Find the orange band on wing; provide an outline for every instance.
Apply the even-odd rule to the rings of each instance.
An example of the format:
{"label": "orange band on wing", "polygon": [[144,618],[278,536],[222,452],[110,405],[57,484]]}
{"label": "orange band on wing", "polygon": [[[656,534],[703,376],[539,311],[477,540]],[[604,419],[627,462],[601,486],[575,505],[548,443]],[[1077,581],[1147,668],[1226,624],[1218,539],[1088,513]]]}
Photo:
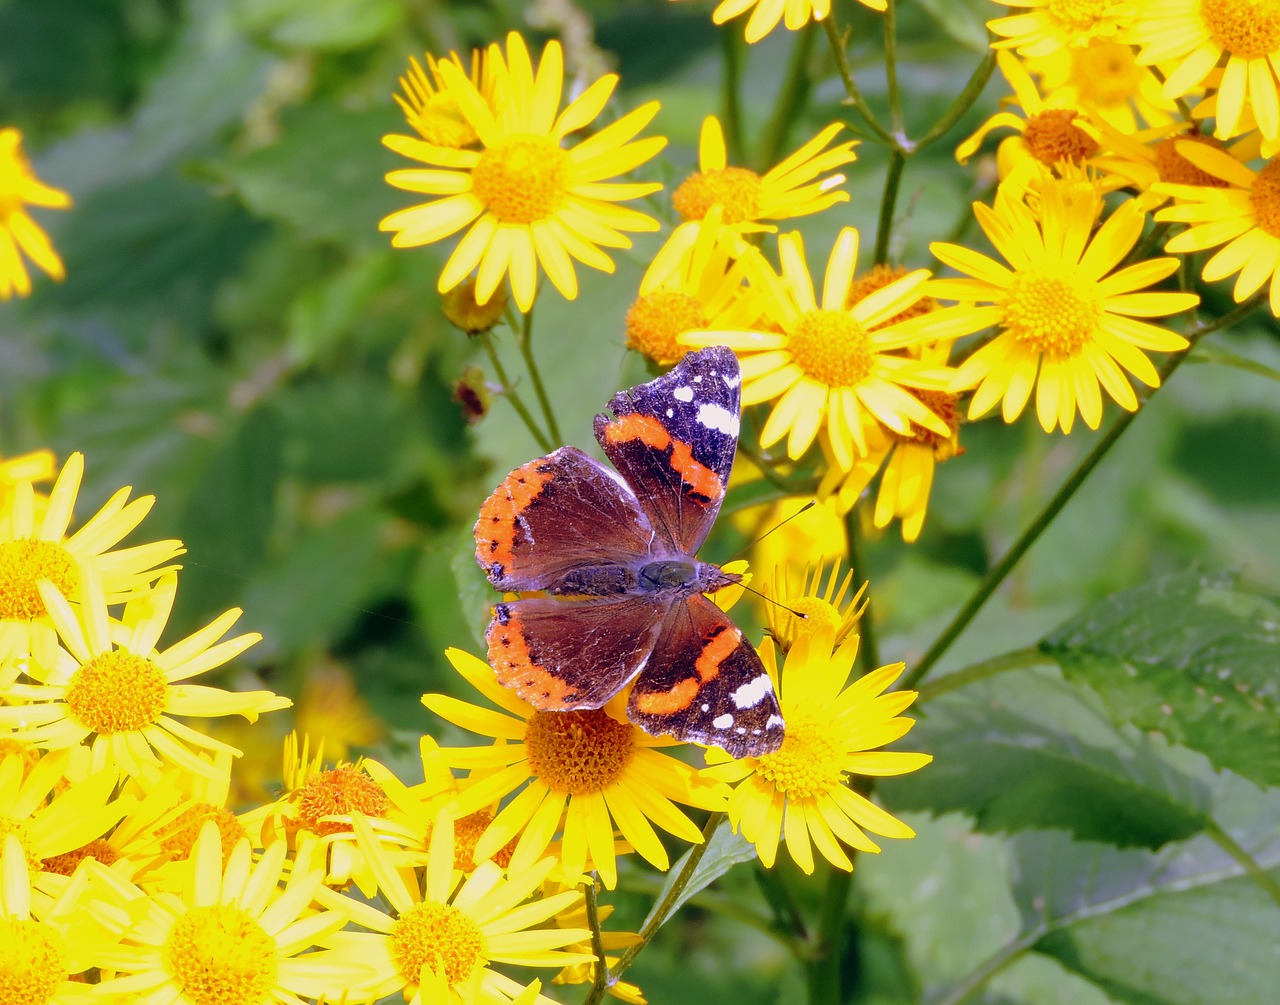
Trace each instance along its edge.
{"label": "orange band on wing", "polygon": [[695,664],[695,669],[700,680],[704,682],[711,680],[718,676],[721,663],[736,650],[741,640],[741,635],[734,629],[726,628],[705,645]]}
{"label": "orange band on wing", "polygon": [[719,500],[723,494],[724,486],[717,474],[693,458],[690,444],[672,439],[657,417],[632,412],[605,427],[605,437],[610,444],[619,444],[637,440],[652,448],[660,450],[671,448],[670,464],[686,484],[696,493],[714,501]]}
{"label": "orange band on wing", "polygon": [[554,711],[570,707],[578,691],[533,660],[520,618],[509,612],[504,623],[496,619],[491,623],[487,633],[488,647],[488,660],[501,684],[515,690],[521,698],[540,709]]}
{"label": "orange band on wing", "polygon": [[699,690],[699,685],[694,679],[688,678],[678,683],[666,692],[651,692],[632,696],[636,709],[642,713],[656,715],[668,715],[685,710],[694,702]]}
{"label": "orange band on wing", "polygon": [[538,470],[544,459],[540,457],[512,471],[485,501],[481,507],[475,528],[476,554],[479,562],[487,567],[497,564],[506,568],[513,560],[518,515],[528,508],[538,496],[550,477]]}

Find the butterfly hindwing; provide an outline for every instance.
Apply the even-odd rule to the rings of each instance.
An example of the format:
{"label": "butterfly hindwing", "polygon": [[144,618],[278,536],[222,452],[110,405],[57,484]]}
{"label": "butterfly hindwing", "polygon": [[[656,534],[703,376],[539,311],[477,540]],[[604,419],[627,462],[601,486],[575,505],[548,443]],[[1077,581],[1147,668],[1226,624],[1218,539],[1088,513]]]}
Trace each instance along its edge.
{"label": "butterfly hindwing", "polygon": [[553,711],[599,708],[625,686],[647,663],[671,600],[662,597],[630,595],[589,600],[562,601],[546,598],[531,598],[497,604],[486,635],[489,661],[502,685],[515,689],[521,698],[540,710]]}
{"label": "butterfly hindwing", "polygon": [[692,556],[706,539],[721,505],[737,447],[740,410],[740,368],[732,351],[716,347],[687,355],[672,371],[654,380],[615,394],[608,405],[616,417],[596,416],[594,432],[605,453],[634,490],[650,521],[676,550]]}
{"label": "butterfly hindwing", "polygon": [[574,569],[625,562],[646,554],[654,534],[633,493],[616,474],[575,447],[568,446],[527,463],[511,472],[482,505],[474,530],[477,560],[497,590],[529,591],[552,588]]}
{"label": "butterfly hindwing", "polygon": [[757,756],[777,750],[783,739],[783,721],[773,684],[757,653],[728,616],[702,595],[696,594],[675,603],[669,612],[651,656],[635,682],[628,703],[628,717],[653,735],[670,734],[682,741],[722,747],[734,757]]}

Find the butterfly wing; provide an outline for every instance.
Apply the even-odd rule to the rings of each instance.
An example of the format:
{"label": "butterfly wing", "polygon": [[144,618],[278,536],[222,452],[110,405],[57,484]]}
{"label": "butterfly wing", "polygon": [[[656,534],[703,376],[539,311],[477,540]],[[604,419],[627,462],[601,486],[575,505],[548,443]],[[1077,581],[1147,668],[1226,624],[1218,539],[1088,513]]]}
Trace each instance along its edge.
{"label": "butterfly wing", "polygon": [[608,405],[617,418],[602,414],[595,417],[595,435],[605,453],[634,490],[655,529],[680,553],[692,556],[706,539],[721,505],[737,447],[740,410],[740,369],[735,355],[724,347],[714,347],[690,353],[668,374],[616,394]]}
{"label": "butterfly wing", "polygon": [[668,614],[651,656],[633,686],[627,707],[630,720],[653,735],[672,734],[679,740],[722,747],[734,757],[759,756],[775,751],[782,745],[784,727],[778,700],[762,660],[727,615],[699,593],[675,603]]}
{"label": "butterfly wing", "polygon": [[529,591],[553,588],[575,569],[626,563],[646,555],[655,535],[633,492],[616,474],[575,447],[564,447],[513,470],[482,505],[474,530],[477,560],[496,589],[507,591]]}
{"label": "butterfly wing", "polygon": [[563,601],[546,598],[531,598],[498,604],[486,634],[489,661],[502,685],[515,689],[521,698],[543,711],[562,711],[599,708],[622,689],[648,662],[671,600],[656,595],[642,596],[631,595],[587,600]]}

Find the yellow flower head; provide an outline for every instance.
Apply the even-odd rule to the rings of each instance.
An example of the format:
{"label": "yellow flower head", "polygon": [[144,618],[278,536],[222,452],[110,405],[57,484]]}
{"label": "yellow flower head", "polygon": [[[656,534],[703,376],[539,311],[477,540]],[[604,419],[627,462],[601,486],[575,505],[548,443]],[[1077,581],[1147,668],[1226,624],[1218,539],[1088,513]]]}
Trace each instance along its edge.
{"label": "yellow flower head", "polygon": [[[439,68],[439,61],[426,53],[427,70],[415,59],[411,57],[409,70],[398,79],[404,94],[393,96],[403,111],[409,125],[429,144],[454,149],[461,149],[475,145],[480,138],[462,112]],[[496,85],[491,66],[479,52],[473,52],[469,79],[485,99],[492,102]],[[465,73],[461,58],[454,52],[447,57],[460,73]]]}
{"label": "yellow flower head", "polygon": [[1164,95],[1172,100],[1211,80],[1217,67],[1222,69],[1214,92],[1216,120],[1214,135],[1223,140],[1236,136],[1246,129],[1246,110],[1268,141],[1280,140],[1280,85],[1275,64],[1280,63],[1280,5],[1274,0],[1146,0],[1141,17],[1133,24],[1130,41],[1141,49],[1137,60],[1143,65],[1160,64],[1165,70]]}
{"label": "yellow flower head", "polygon": [[[786,29],[796,31],[806,27],[813,21],[821,21],[830,14],[831,0],[722,0],[713,13],[713,22],[718,25],[724,23],[747,12],[752,11],[745,28],[745,38],[748,43],[754,43],[760,40],[777,26],[780,20],[784,22]],[[886,11],[888,0],[858,0],[866,7],[879,12]]]}
{"label": "yellow flower head", "polygon": [[1125,202],[1094,232],[1099,203],[1097,193],[1047,184],[1041,189],[1037,210],[1002,188],[993,207],[975,203],[977,221],[1008,265],[957,245],[933,243],[934,255],[970,278],[938,280],[929,290],[936,297],[966,301],[966,305],[938,312],[934,322],[949,336],[997,325],[998,334],[959,365],[952,391],[977,386],[967,415],[980,417],[1002,401],[1005,422],[1015,421],[1035,390],[1037,415],[1046,433],[1057,427],[1069,433],[1077,411],[1089,428],[1098,428],[1102,413],[1102,389],[1126,410],[1135,410],[1138,403],[1125,370],[1149,386],[1158,386],[1159,376],[1143,350],[1174,351],[1187,347],[1186,338],[1138,319],[1189,311],[1199,302],[1194,293],[1138,292],[1170,276],[1179,266],[1175,258],[1158,258],[1116,269],[1142,235],[1146,215],[1133,200]]}
{"label": "yellow flower head", "polygon": [[847,469],[870,449],[865,431],[870,417],[907,436],[915,423],[945,436],[950,428],[908,389],[945,390],[950,377],[948,368],[929,366],[900,355],[898,351],[922,341],[914,325],[926,318],[891,319],[910,311],[924,295],[925,270],[913,271],[849,306],[847,302],[857,258],[859,238],[855,228],[842,229],[827,265],[820,301],[816,296],[798,232],[780,236],[782,277],[765,270],[759,280],[768,292],[764,305],[770,330],[707,331],[688,333],[679,340],[689,346],[726,345],[742,356],[743,406],[777,399],[761,433],[762,448],[786,439],[789,458],[800,459],[824,428],[838,464]]}
{"label": "yellow flower head", "polygon": [[917,696],[912,691],[885,692],[905,669],[902,663],[886,666],[850,683],[858,646],[856,635],[836,647],[831,625],[799,637],[780,672],[771,639],[762,644],[761,657],[777,685],[788,732],[780,750],[762,757],[733,760],[721,751],[708,749],[706,775],[734,786],[729,802],[729,820],[756,849],[765,867],[773,866],[780,838],[794,861],[808,874],[814,871],[813,845],[836,868],[853,869],[844,845],[866,853],[880,850],[864,831],[894,838],[913,838],[912,829],[849,787],[849,775],[890,776],[915,771],[932,760],[931,755],[878,750],[906,734],[915,722],[901,715]]}
{"label": "yellow flower head", "polygon": [[1018,9],[1016,13],[989,21],[986,26],[1000,38],[991,45],[997,49],[1013,49],[1022,57],[1042,57],[1067,49],[1078,49],[1123,37],[1125,31],[1139,15],[1139,4],[1131,0],[1017,0],[1005,6]]}
{"label": "yellow flower head", "polygon": [[832,631],[834,645],[840,645],[856,627],[866,607],[864,597],[867,587],[865,581],[851,597],[849,592],[853,582],[854,570],[849,569],[840,577],[841,563],[837,558],[827,571],[825,561],[800,565],[794,562],[782,563],[774,567],[770,580],[765,583],[763,592],[768,603],[764,604],[765,619],[770,636],[783,653],[789,652],[799,638],[827,629]]}
{"label": "yellow flower head", "polygon": [[0,301],[9,299],[15,294],[23,298],[31,292],[31,279],[21,256],[22,252],[52,278],[60,282],[65,276],[64,265],[45,232],[26,211],[26,206],[63,209],[70,207],[71,199],[68,194],[37,179],[22,149],[22,135],[16,128],[2,128],[0,132]]}
{"label": "yellow flower head", "polygon": [[477,269],[476,302],[486,303],[508,273],[517,307],[527,312],[535,298],[539,264],[564,297],[576,298],[578,286],[573,260],[609,273],[615,266],[602,248],[628,248],[632,244],[623,232],[656,231],[659,225],[651,217],[616,204],[659,191],[660,183],[614,183],[606,180],[630,171],[654,157],[667,143],[663,137],[631,141],[658,111],[658,102],[649,102],[572,146],[565,147],[566,138],[596,120],[618,83],[617,75],[601,77],[562,111],[563,53],[557,41],[548,42],[536,72],[522,37],[511,32],[506,54],[494,43],[485,56],[497,81],[493,106],[456,63],[447,59],[434,65],[466,123],[476,132],[478,149],[450,149],[405,136],[384,136],[386,146],[431,167],[390,172],[386,181],[398,188],[440,198],[392,214],[381,221],[380,229],[394,233],[394,247],[412,247],[436,242],[469,227],[445,265],[438,286],[445,293]]}
{"label": "yellow flower head", "polygon": [[380,741],[386,726],[371,710],[357,689],[350,673],[338,663],[330,661],[308,667],[303,687],[294,711],[295,728],[304,734],[324,737],[326,752],[337,761],[347,758],[352,747],[369,747]]}
{"label": "yellow flower head", "polygon": [[128,601],[120,622],[113,626],[98,576],[91,571],[84,577],[83,603],[74,609],[49,581],[40,581],[40,593],[65,648],[46,666],[30,660],[24,673],[33,683],[15,683],[5,694],[11,704],[0,709],[0,724],[13,728],[12,736],[48,749],[70,748],[89,741],[94,771],[112,767],[143,780],[159,777],[162,761],[196,774],[221,777],[216,763],[197,756],[194,749],[240,753],[172,718],[178,716],[213,717],[238,714],[253,721],[262,712],[287,707],[291,701],[267,691],[233,692],[187,683],[193,677],[225,664],[262,638],[255,632],[217,643],[242,613],[237,608],[162,652],[155,649],[169,618],[176,592],[176,575],[167,573],[151,591]]}
{"label": "yellow flower head", "polygon": [[838,187],[846,180],[842,174],[826,174],[854,161],[856,140],[848,140],[826,149],[844,127],[834,122],[762,176],[746,168],[728,165],[723,129],[713,115],[703,121],[699,144],[699,170],[688,177],[673,193],[673,204],[684,221],[702,221],[715,206],[722,207],[722,223],[741,232],[775,231],[777,227],[761,222],[812,215],[850,198],[849,194]]}
{"label": "yellow flower head", "polygon": [[465,817],[518,790],[518,794],[500,811],[474,846],[475,858],[487,859],[518,835],[509,863],[512,870],[525,870],[544,854],[557,833],[562,833],[560,857],[564,874],[579,875],[591,864],[611,890],[617,882],[614,824],[637,852],[660,870],[669,867],[669,856],[653,829],[653,823],[684,841],[701,843],[701,831],[675,804],[717,809],[724,805],[717,789],[700,785],[691,768],[654,748],[672,746],[673,740],[652,737],[625,719],[626,690],[601,710],[546,712],[537,710],[498,683],[489,664],[455,648],[445,653],[457,672],[502,711],[496,711],[438,694],[425,695],[422,702],[435,714],[467,730],[507,742],[489,746],[441,749],[442,758],[452,767],[473,769],[479,779],[461,790],[450,806],[453,816]]}

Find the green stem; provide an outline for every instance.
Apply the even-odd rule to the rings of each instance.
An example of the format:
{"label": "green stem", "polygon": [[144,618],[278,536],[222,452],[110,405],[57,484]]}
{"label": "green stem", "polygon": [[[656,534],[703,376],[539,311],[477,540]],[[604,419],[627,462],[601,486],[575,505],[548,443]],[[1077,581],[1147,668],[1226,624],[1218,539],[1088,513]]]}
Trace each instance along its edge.
{"label": "green stem", "polygon": [[757,160],[758,167],[765,170],[773,166],[779,158],[798,113],[809,93],[811,85],[808,72],[808,65],[813,47],[815,34],[811,24],[796,32],[789,60],[774,107],[773,111],[760,142]]}
{"label": "green stem", "polygon": [[905,128],[901,108],[900,91],[897,70],[896,37],[896,0],[889,0],[882,16],[884,39],[884,52],[887,92],[890,109],[890,118],[893,132],[898,136],[900,143],[905,137]]}
{"label": "green stem", "polygon": [[993,977],[1027,952],[1044,934],[1044,930],[1035,930],[1002,947],[984,961],[943,997],[935,1001],[933,1005],[961,1005],[972,997]]}
{"label": "green stem", "polygon": [[987,659],[928,682],[920,688],[916,707],[953,690],[957,690],[976,682],[1009,671],[1052,662],[1036,645]]}
{"label": "green stem", "polygon": [[1215,822],[1211,820],[1206,830],[1208,836],[1245,870],[1246,874],[1280,907],[1280,883],[1268,872],[1241,846]]}
{"label": "green stem", "polygon": [[852,873],[832,868],[824,889],[819,918],[815,958],[809,967],[809,1005],[840,1005],[844,1000],[841,989],[841,972],[845,934],[844,926],[848,897],[852,882]]}
{"label": "green stem", "polygon": [[[870,595],[872,591],[868,588],[862,615],[859,621],[859,663],[864,674],[879,667],[879,646],[874,624],[874,611]],[[860,518],[861,502],[849,510],[845,518],[846,533],[848,541],[848,558],[856,581],[866,581],[870,579],[862,540]]]}
{"label": "green stem", "polygon": [[592,950],[596,958],[591,994],[597,997],[603,997],[607,992],[609,985],[609,971],[603,945],[597,898],[595,874],[591,873],[585,889],[585,903],[588,922],[591,933]]}
{"label": "green stem", "polygon": [[543,416],[550,439],[557,444],[563,443],[563,438],[559,430],[550,401],[532,353],[533,307],[523,314],[521,330],[518,339],[521,353],[530,376]]}
{"label": "green stem", "polygon": [[490,332],[483,332],[479,336],[503,391],[503,396],[507,399],[530,433],[541,450],[549,452],[553,449],[547,437],[537,425],[531,413],[517,394],[493,344]]}
{"label": "green stem", "polygon": [[[765,867],[757,861],[754,873],[758,886],[774,914],[774,926],[778,932],[793,932],[800,943],[807,946],[809,935],[808,929],[792,891],[777,870]],[[811,950],[806,947],[806,953],[811,955]]]}
{"label": "green stem", "polygon": [[847,95],[846,103],[855,108],[866,122],[868,126],[882,142],[891,147],[896,147],[896,140],[879,122],[861,95],[852,73],[845,49],[845,39],[835,23],[834,13],[820,21],[827,36],[836,65]]}
{"label": "green stem", "polygon": [[1189,336],[1190,345],[1169,358],[1159,370],[1159,385],[1149,391],[1137,411],[1124,411],[1072,473],[1008,551],[988,572],[969,599],[913,668],[900,680],[900,689],[912,689],[921,681],[969,624],[1027,551],[1036,541],[1145,407],[1145,402],[1162,387],[1185,360],[1198,340],[1208,334],[1229,326],[1249,314],[1263,302],[1264,295],[1260,293],[1221,317],[1202,325]]}
{"label": "green stem", "polygon": [[744,155],[740,86],[744,49],[745,44],[738,29],[732,25],[725,25],[721,34],[724,65],[721,99],[721,114],[730,163],[741,163]]}
{"label": "green stem", "polygon": [[882,195],[875,248],[875,264],[886,264],[888,257],[898,193],[907,157],[901,149],[897,148],[892,150]]}
{"label": "green stem", "polygon": [[974,71],[964,88],[949,108],[919,140],[914,143],[912,152],[918,151],[946,134],[967,111],[971,108],[983,91],[996,66],[995,50],[989,50],[987,55]]}

